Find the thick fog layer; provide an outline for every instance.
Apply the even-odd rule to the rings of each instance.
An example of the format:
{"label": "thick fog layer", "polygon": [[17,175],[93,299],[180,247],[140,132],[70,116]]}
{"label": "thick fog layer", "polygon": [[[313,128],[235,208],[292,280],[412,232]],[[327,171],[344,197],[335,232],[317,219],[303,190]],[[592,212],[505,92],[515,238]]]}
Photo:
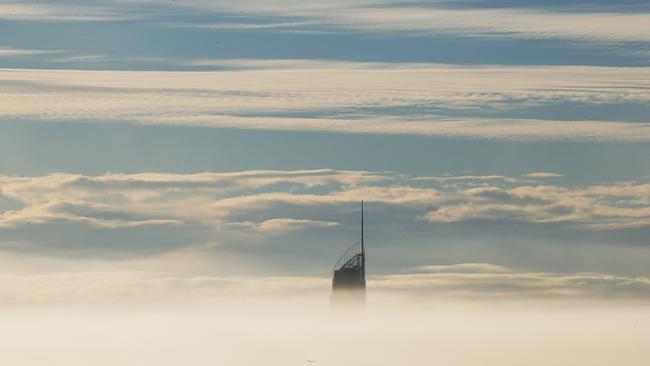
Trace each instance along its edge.
{"label": "thick fog layer", "polygon": [[251,365],[573,365],[645,365],[650,355],[650,313],[643,303],[609,302],[594,300],[567,300],[531,301],[523,297],[519,299],[460,300],[391,293],[369,293],[365,311],[354,310],[346,313],[330,311],[328,291],[316,291],[288,295],[255,297],[251,295],[200,301],[177,299],[153,303],[133,303],[117,300],[110,304],[54,304],[15,307],[7,306],[0,310],[2,363],[8,365]]}

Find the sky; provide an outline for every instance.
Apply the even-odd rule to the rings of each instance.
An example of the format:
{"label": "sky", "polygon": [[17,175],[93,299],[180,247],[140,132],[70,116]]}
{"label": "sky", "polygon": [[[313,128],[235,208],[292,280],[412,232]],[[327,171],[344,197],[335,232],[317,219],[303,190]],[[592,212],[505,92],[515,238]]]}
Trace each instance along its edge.
{"label": "sky", "polygon": [[[58,0],[0,1],[0,309],[0,317],[13,318],[22,307],[128,303],[178,304],[179,299],[213,302],[233,298],[280,298],[305,293],[327,300],[331,268],[340,254],[359,238],[359,201],[365,200],[368,291],[383,300],[484,304],[467,317],[478,321],[504,301],[519,309],[504,323],[519,324],[524,310],[560,301],[599,307],[606,304],[647,304],[650,299],[650,4],[646,1],[503,1],[481,0],[454,1],[360,0],[356,1]],[[595,312],[578,317],[583,325],[603,315]],[[517,339],[517,326],[494,339]],[[492,364],[521,364],[523,359],[515,357]],[[602,339],[615,354],[624,349]],[[642,358],[630,350],[628,364]],[[629,335],[628,348],[640,338]],[[464,318],[451,304],[453,316]],[[597,364],[590,356],[579,360]]]}

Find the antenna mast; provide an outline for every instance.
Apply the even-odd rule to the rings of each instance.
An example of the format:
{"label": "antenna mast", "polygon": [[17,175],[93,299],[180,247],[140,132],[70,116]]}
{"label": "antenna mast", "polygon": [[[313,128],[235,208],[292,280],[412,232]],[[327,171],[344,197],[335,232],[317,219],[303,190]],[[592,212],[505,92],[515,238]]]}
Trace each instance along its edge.
{"label": "antenna mast", "polygon": [[364,218],[363,203],[363,199],[361,202],[361,244],[362,254],[366,255],[365,254],[364,239]]}

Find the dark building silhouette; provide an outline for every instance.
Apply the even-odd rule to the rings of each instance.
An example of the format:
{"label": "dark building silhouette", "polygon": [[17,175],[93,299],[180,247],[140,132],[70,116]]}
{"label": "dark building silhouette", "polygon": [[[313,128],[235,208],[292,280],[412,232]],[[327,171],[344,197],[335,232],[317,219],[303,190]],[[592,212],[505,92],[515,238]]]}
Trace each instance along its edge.
{"label": "dark building silhouette", "polygon": [[353,305],[365,304],[365,294],[366,290],[365,269],[366,265],[364,235],[364,223],[363,200],[361,203],[361,239],[346,250],[336,263],[333,270],[332,287],[333,289],[331,301],[333,306],[344,305],[344,304]]}

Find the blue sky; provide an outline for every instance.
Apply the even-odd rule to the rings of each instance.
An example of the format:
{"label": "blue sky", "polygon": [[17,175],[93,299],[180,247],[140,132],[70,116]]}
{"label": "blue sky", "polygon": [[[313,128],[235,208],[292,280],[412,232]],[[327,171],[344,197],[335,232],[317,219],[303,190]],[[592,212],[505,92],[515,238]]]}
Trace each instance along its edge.
{"label": "blue sky", "polygon": [[650,6],[644,1],[516,1],[335,1],[322,3],[299,1],[63,1],[0,1],[0,248],[9,273],[32,273],[35,262],[42,271],[87,270],[94,268],[167,271],[189,275],[326,276],[336,258],[358,235],[358,200],[367,200],[370,275],[389,275],[427,266],[484,263],[516,271],[565,275],[578,272],[634,280],[647,293],[650,217]]}

